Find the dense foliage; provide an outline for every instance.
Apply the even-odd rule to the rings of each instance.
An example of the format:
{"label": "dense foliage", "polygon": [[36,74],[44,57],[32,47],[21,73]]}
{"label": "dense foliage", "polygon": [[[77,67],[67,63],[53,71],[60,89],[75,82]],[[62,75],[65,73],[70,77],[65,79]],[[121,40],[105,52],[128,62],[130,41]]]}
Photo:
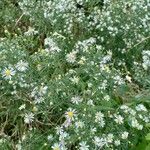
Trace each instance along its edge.
{"label": "dense foliage", "polygon": [[150,0],[47,0],[1,0],[0,3],[0,150],[87,150],[150,150],[150,44]]}

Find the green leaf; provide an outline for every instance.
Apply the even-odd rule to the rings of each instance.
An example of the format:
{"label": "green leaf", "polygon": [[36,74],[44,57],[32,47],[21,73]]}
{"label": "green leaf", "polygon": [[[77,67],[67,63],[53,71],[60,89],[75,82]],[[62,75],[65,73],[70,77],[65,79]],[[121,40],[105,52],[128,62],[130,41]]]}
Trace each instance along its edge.
{"label": "green leaf", "polygon": [[149,143],[146,148],[145,150],[150,150],[150,143]]}
{"label": "green leaf", "polygon": [[145,137],[147,141],[150,141],[150,133],[148,133]]}

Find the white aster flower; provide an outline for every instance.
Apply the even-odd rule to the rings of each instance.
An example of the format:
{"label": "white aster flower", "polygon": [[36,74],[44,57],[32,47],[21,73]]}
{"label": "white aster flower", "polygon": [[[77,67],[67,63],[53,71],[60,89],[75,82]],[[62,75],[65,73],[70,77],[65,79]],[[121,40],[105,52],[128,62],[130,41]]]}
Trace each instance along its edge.
{"label": "white aster flower", "polygon": [[89,150],[89,145],[85,144],[88,142],[82,141],[83,142],[79,143],[80,147],[79,149],[82,150]]}
{"label": "white aster flower", "polygon": [[24,61],[20,60],[16,65],[17,70],[21,71],[22,72],[26,71],[28,67],[28,63]]}
{"label": "white aster flower", "polygon": [[35,30],[35,28],[29,26],[28,31],[24,33],[24,35],[29,36],[35,35],[38,34],[38,31]]}
{"label": "white aster flower", "polygon": [[139,111],[145,111],[146,112],[147,111],[146,107],[142,104],[140,104],[136,106],[136,110]]}
{"label": "white aster flower", "polygon": [[32,123],[34,118],[34,114],[32,113],[26,113],[24,118],[24,122],[27,124],[28,124]]}
{"label": "white aster flower", "polygon": [[123,139],[127,139],[129,134],[129,133],[125,131],[125,132],[122,133],[121,138]]}
{"label": "white aster flower", "polygon": [[61,150],[60,145],[57,143],[56,143],[52,146],[52,150]]}
{"label": "white aster flower", "polygon": [[79,81],[79,77],[77,77],[73,76],[75,77],[69,79],[75,84],[78,84]]}
{"label": "white aster flower", "polygon": [[100,148],[101,148],[105,145],[107,144],[106,139],[104,138],[100,138],[96,136],[95,136],[93,141],[96,146]]}
{"label": "white aster flower", "polygon": [[87,105],[94,106],[93,99],[92,101],[91,99],[87,101]]}
{"label": "white aster flower", "polygon": [[16,75],[15,74],[15,70],[11,67],[7,67],[9,68],[5,68],[2,72],[2,76],[4,77],[4,79],[8,80],[7,79],[11,80],[12,76]]}
{"label": "white aster flower", "polygon": [[47,136],[47,140],[50,141],[54,140],[53,139],[53,134],[52,136],[51,134]]}
{"label": "white aster flower", "polygon": [[121,115],[115,115],[115,117],[114,121],[119,124],[122,124],[124,119]]}
{"label": "white aster flower", "polygon": [[95,122],[99,122],[99,121],[103,120],[104,116],[104,114],[100,112],[97,112],[95,116]]}
{"label": "white aster flower", "polygon": [[121,140],[117,140],[115,141],[114,142],[115,146],[119,146],[121,144],[120,141]]}
{"label": "white aster flower", "polygon": [[70,63],[74,63],[76,60],[76,53],[78,52],[75,51],[74,51],[70,52],[70,53],[66,55],[66,61]]}
{"label": "white aster flower", "polygon": [[110,96],[109,95],[105,95],[107,96],[104,96],[104,100],[109,101],[110,100]]}
{"label": "white aster flower", "polygon": [[57,45],[52,38],[48,37],[49,38],[45,38],[44,43],[45,47],[46,47],[45,51],[48,52],[52,53],[53,54],[57,52],[60,52],[61,50]]}
{"label": "white aster flower", "polygon": [[78,104],[82,102],[84,100],[79,96],[75,96],[71,98],[71,102],[75,104]]}
{"label": "white aster flower", "polygon": [[24,104],[20,106],[19,109],[20,110],[25,109],[26,105]]}
{"label": "white aster flower", "polygon": [[76,123],[75,121],[75,126],[78,128],[83,128],[84,124],[85,123],[81,121],[77,121]]}
{"label": "white aster flower", "polygon": [[114,142],[113,141],[114,135],[110,133],[110,134],[107,135],[107,141],[110,143]]}
{"label": "white aster flower", "polygon": [[74,119],[76,112],[74,109],[70,108],[69,108],[67,112],[65,114],[66,118],[69,119],[74,120]]}

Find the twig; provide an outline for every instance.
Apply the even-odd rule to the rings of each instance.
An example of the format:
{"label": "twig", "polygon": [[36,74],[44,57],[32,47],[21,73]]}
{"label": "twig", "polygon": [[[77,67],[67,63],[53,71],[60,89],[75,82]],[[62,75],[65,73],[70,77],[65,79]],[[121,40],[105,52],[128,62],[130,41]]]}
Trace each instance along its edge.
{"label": "twig", "polygon": [[143,42],[150,38],[150,36],[149,36],[145,38],[136,44],[132,47],[130,49],[134,48]]}
{"label": "twig", "polygon": [[19,17],[14,26],[13,29],[15,29],[15,28],[24,15],[24,13],[21,13],[23,14]]}

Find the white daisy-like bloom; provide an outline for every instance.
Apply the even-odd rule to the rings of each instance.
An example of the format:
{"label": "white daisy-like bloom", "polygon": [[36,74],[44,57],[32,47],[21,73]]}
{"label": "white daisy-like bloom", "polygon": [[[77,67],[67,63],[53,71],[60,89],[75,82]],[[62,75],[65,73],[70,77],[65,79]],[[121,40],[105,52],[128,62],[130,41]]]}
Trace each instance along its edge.
{"label": "white daisy-like bloom", "polygon": [[107,96],[104,96],[104,100],[109,101],[110,100],[110,96],[109,95],[105,95]]}
{"label": "white daisy-like bloom", "polygon": [[35,96],[34,98],[34,102],[35,104],[39,104],[43,102],[44,102],[44,98],[42,97]]}
{"label": "white daisy-like bloom", "polygon": [[146,107],[142,104],[140,104],[136,106],[136,110],[139,111],[145,111],[146,112],[147,111]]}
{"label": "white daisy-like bloom", "polygon": [[39,89],[40,96],[41,95],[43,95],[47,93],[48,86],[44,86],[44,84],[42,84],[42,85]]}
{"label": "white daisy-like bloom", "polygon": [[93,141],[96,146],[100,148],[101,148],[105,145],[107,144],[106,139],[104,138],[100,138],[96,136],[95,136]]}
{"label": "white daisy-like bloom", "polygon": [[99,122],[99,126],[103,128],[105,126],[105,122],[104,119],[101,119]]}
{"label": "white daisy-like bloom", "polygon": [[132,82],[132,78],[128,75],[126,75],[126,80],[131,83]]}
{"label": "white daisy-like bloom", "polygon": [[53,134],[52,136],[51,134],[47,136],[47,140],[50,141],[54,140],[53,139]]}
{"label": "white daisy-like bloom", "polygon": [[121,140],[115,140],[114,143],[115,146],[119,146],[121,144],[120,141]]}
{"label": "white daisy-like bloom", "polygon": [[125,131],[125,132],[122,133],[121,136],[122,139],[127,139],[129,134],[129,133]]}
{"label": "white daisy-like bloom", "polygon": [[107,141],[110,143],[114,142],[113,141],[114,135],[110,133],[110,134],[107,135]]}
{"label": "white daisy-like bloom", "polygon": [[21,71],[22,72],[26,71],[28,67],[28,63],[24,61],[20,60],[16,65],[17,70]]}
{"label": "white daisy-like bloom", "polygon": [[123,105],[119,108],[121,109],[125,112],[123,113],[127,113],[131,110],[130,109],[127,105]]}
{"label": "white daisy-like bloom", "polygon": [[97,112],[95,116],[95,122],[99,122],[99,121],[103,120],[104,116],[104,114],[100,112]]}
{"label": "white daisy-like bloom", "polygon": [[75,126],[78,128],[83,128],[84,126],[84,122],[80,121],[76,121],[78,122],[75,122]]}
{"label": "white daisy-like bloom", "polygon": [[87,105],[92,106],[94,106],[93,99],[92,101],[91,99],[87,101]]}
{"label": "white daisy-like bloom", "polygon": [[130,116],[135,116],[136,115],[136,111],[130,108],[129,111],[129,113],[132,115]]}
{"label": "white daisy-like bloom", "polygon": [[79,77],[75,77],[75,75],[72,79],[71,77],[70,79],[73,83],[74,84],[78,84],[79,80]]}
{"label": "white daisy-like bloom", "polygon": [[21,143],[17,143],[19,144],[15,144],[17,145],[15,146],[17,150],[22,150],[22,148]]}
{"label": "white daisy-like bloom", "polygon": [[25,109],[26,105],[27,104],[24,104],[20,106],[19,109],[20,110],[21,110]]}
{"label": "white daisy-like bloom", "polygon": [[137,128],[139,125],[138,121],[134,118],[132,118],[131,122],[131,126],[135,128]]}
{"label": "white daisy-like bloom", "polygon": [[75,96],[71,98],[71,102],[75,104],[78,104],[82,102],[84,100],[79,96]]}
{"label": "white daisy-like bloom", "polygon": [[31,95],[31,97],[37,97],[35,96],[40,97],[46,94],[47,92],[48,86],[44,86],[44,85],[43,83],[40,87],[36,87],[32,90]]}
{"label": "white daisy-like bloom", "polygon": [[59,138],[60,140],[64,139],[70,135],[66,132],[61,132]]}
{"label": "white daisy-like bloom", "polygon": [[54,129],[56,129],[56,134],[58,134],[59,135],[63,133],[64,131],[62,127],[63,126],[58,126]]}
{"label": "white daisy-like bloom", "polygon": [[124,118],[120,115],[115,115],[115,117],[114,121],[119,124],[123,124],[123,122]]}
{"label": "white daisy-like bloom", "polygon": [[52,53],[53,54],[57,52],[60,52],[61,50],[54,41],[51,37],[47,37],[49,38],[45,38],[44,43],[45,47],[46,47],[45,51],[48,52]]}
{"label": "white daisy-like bloom", "polygon": [[12,76],[14,76],[16,72],[12,67],[8,67],[9,68],[5,68],[3,71],[2,69],[2,77],[4,77],[4,79],[9,80],[11,80]]}
{"label": "white daisy-like bloom", "polygon": [[70,53],[66,55],[66,61],[70,63],[74,63],[76,60],[76,56],[77,52],[75,51],[74,51],[70,52]]}
{"label": "white daisy-like bloom", "polygon": [[71,120],[75,120],[74,119],[76,113],[75,109],[69,108],[67,112],[65,114],[66,118]]}
{"label": "white daisy-like bloom", "polygon": [[87,145],[87,142],[83,141],[80,143],[79,142],[80,147],[78,148],[81,150],[89,150],[89,145]]}
{"label": "white daisy-like bloom", "polygon": [[53,147],[52,145],[52,150],[61,150],[60,145],[58,143],[54,143]]}
{"label": "white daisy-like bloom", "polygon": [[35,28],[29,26],[28,31],[24,33],[24,35],[29,36],[35,35],[38,34],[38,31],[35,30]]}
{"label": "white daisy-like bloom", "polygon": [[24,122],[27,124],[29,124],[33,122],[34,118],[34,114],[32,113],[26,113],[24,117]]}

